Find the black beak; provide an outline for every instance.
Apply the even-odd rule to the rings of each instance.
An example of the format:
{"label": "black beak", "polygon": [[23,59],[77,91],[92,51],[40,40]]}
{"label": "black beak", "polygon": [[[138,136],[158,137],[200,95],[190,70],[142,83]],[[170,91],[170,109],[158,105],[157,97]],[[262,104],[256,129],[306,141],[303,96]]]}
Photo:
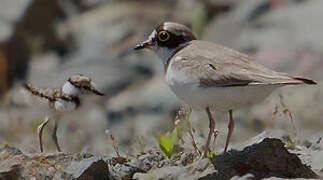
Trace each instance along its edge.
{"label": "black beak", "polygon": [[90,90],[95,94],[100,96],[104,96],[104,94],[94,89]]}
{"label": "black beak", "polygon": [[104,96],[104,94],[100,92],[96,89],[96,87],[95,83],[91,82],[89,87],[86,88],[87,90],[95,94],[100,96]]}
{"label": "black beak", "polygon": [[134,48],[134,50],[138,50],[142,49],[149,48],[154,45],[153,44],[152,42],[148,40],[149,41],[145,41],[141,43],[136,45]]}

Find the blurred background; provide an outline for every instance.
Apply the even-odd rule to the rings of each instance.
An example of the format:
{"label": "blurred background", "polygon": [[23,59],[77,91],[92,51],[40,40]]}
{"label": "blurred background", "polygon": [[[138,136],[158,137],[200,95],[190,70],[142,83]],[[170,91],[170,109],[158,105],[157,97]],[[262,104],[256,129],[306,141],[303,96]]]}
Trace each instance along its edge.
{"label": "blurred background", "polygon": [[[323,1],[315,0],[142,0],[0,0],[0,143],[7,143],[20,149],[25,152],[38,152],[37,126],[44,120],[44,112],[26,104],[20,92],[21,82],[28,81],[40,87],[60,87],[71,75],[80,73],[91,77],[101,91],[105,93],[105,97],[87,97],[79,110],[62,117],[58,131],[58,138],[64,152],[88,151],[95,154],[113,154],[112,142],[106,132],[112,133],[118,142],[121,153],[135,154],[156,143],[155,135],[173,130],[175,114],[181,103],[165,84],[162,64],[156,55],[149,51],[134,52],[133,48],[136,43],[146,39],[152,30],[164,21],[175,21],[189,26],[200,39],[216,42],[256,57],[257,62],[275,70],[310,77],[319,82],[319,86],[301,87],[286,87],[277,91],[261,104],[235,111],[236,128],[232,138],[232,144],[247,140],[265,130],[269,133],[276,134],[282,131],[286,135],[295,134],[286,107],[291,112],[296,130],[296,139],[310,139],[323,135],[323,86],[320,82],[323,78]],[[208,129],[208,120],[205,112],[193,112],[191,119],[198,136],[204,137]],[[217,149],[223,148],[228,124],[225,120],[217,120],[216,126],[220,133],[217,142]],[[50,137],[54,125],[50,124],[44,131],[44,148],[46,152],[55,152],[55,147]],[[280,93],[285,105],[281,103]]]}

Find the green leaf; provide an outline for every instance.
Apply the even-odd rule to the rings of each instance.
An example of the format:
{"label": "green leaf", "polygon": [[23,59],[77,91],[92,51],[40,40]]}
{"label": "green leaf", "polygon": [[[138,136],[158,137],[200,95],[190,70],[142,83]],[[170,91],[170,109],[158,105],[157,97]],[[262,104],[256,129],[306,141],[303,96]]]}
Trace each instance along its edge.
{"label": "green leaf", "polygon": [[213,158],[213,152],[210,150],[208,151],[206,156],[208,157],[206,158],[211,158],[209,159]]}
{"label": "green leaf", "polygon": [[174,150],[174,146],[178,139],[178,132],[177,128],[174,128],[174,129],[171,134],[170,132],[169,132],[163,135],[158,136],[157,139],[160,147],[162,151],[167,157],[171,157],[172,154]]}

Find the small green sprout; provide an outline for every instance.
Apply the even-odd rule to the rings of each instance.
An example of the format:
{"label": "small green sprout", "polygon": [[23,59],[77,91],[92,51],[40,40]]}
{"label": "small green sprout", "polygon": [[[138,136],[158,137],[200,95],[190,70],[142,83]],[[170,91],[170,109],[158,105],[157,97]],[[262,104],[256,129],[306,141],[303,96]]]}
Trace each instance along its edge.
{"label": "small green sprout", "polygon": [[210,159],[214,158],[213,157],[213,153],[210,149],[207,153],[206,157]]}
{"label": "small green sprout", "polygon": [[157,136],[157,139],[160,147],[163,153],[164,153],[169,159],[174,151],[174,146],[175,144],[178,140],[178,130],[179,129],[175,128],[174,129],[171,133],[169,132],[163,135]]}

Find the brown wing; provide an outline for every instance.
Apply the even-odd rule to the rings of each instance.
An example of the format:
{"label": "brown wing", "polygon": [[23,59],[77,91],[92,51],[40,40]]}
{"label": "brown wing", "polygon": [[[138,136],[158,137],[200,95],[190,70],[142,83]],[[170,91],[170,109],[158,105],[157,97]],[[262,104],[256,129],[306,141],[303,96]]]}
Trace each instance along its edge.
{"label": "brown wing", "polygon": [[[179,53],[179,56],[182,56],[182,60],[174,63],[175,67],[182,69],[188,75],[196,74],[201,87],[222,87],[239,86],[254,85],[293,84],[317,84],[312,80],[301,77],[294,77],[284,73],[280,73],[269,69],[258,64],[253,61],[253,57],[243,54],[228,48],[211,43],[202,43],[198,41],[200,50],[194,51],[190,48],[186,49],[186,53]],[[187,56],[183,56],[183,54],[190,54]]]}
{"label": "brown wing", "polygon": [[25,90],[26,90],[32,94],[32,95],[42,98],[46,99],[51,102],[54,102],[56,99],[54,95],[56,92],[57,91],[53,91],[49,89],[42,89],[38,88],[33,85],[29,83],[25,83],[23,86]]}
{"label": "brown wing", "polygon": [[60,89],[44,89],[38,88],[33,85],[29,83],[27,85],[27,83],[23,85],[24,89],[25,89],[33,95],[41,98],[46,99],[51,102],[53,102],[60,98],[61,99],[68,101],[73,101],[73,97],[67,95],[62,93]]}

